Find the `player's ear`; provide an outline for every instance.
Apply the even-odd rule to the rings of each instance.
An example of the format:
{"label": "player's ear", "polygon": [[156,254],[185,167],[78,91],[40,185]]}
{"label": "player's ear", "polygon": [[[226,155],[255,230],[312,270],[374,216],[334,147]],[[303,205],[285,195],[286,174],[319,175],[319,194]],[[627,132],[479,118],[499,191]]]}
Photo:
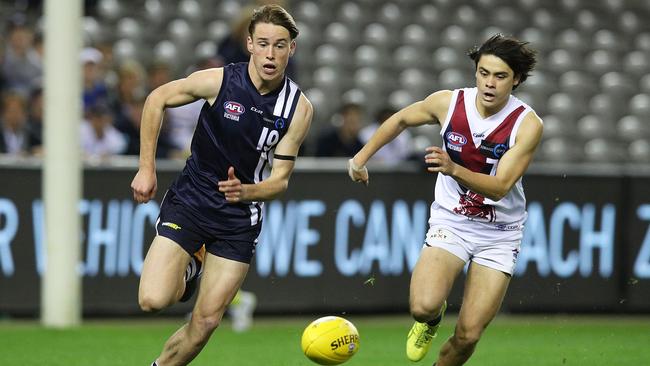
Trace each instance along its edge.
{"label": "player's ear", "polygon": [[296,48],[296,42],[294,39],[290,44],[290,51],[289,55],[290,57],[294,55]]}
{"label": "player's ear", "polygon": [[251,53],[253,53],[253,41],[250,35],[249,37],[248,35],[247,40],[247,50]]}

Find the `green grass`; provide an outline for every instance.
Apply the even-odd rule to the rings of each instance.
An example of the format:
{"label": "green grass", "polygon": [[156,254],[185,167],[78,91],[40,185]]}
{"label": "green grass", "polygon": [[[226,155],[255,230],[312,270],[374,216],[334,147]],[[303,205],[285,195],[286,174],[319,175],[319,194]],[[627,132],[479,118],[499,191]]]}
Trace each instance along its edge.
{"label": "green grass", "polygon": [[[522,317],[500,316],[490,325],[468,365],[481,366],[545,366],[650,365],[650,317]],[[181,320],[137,321],[116,320],[112,321],[88,321],[80,328],[69,330],[42,329],[36,322],[0,321],[0,365],[5,366],[77,366],[148,366],[157,355],[168,336],[181,324]],[[228,321],[216,332],[204,350],[191,365],[200,366],[217,365],[240,366],[252,365],[279,366],[314,365],[302,355],[299,345],[303,328],[313,319],[299,318],[259,318],[251,331],[239,334],[231,332]],[[360,351],[345,366],[431,365],[435,359],[438,347],[451,334],[455,320],[452,316],[444,319],[440,335],[434,342],[431,352],[422,362],[414,364],[406,360],[404,353],[404,340],[412,321],[407,317],[348,317],[359,329],[361,340]]]}

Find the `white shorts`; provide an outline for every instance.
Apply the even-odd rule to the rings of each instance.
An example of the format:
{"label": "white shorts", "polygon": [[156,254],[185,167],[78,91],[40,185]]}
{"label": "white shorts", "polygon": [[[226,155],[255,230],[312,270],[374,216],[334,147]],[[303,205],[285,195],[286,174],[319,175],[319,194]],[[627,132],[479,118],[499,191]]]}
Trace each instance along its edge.
{"label": "white shorts", "polygon": [[481,265],[512,275],[514,271],[520,247],[521,241],[504,241],[489,243],[471,243],[452,231],[451,227],[443,225],[435,225],[430,227],[426,235],[425,246],[441,248],[455,255],[466,263],[470,260]]}

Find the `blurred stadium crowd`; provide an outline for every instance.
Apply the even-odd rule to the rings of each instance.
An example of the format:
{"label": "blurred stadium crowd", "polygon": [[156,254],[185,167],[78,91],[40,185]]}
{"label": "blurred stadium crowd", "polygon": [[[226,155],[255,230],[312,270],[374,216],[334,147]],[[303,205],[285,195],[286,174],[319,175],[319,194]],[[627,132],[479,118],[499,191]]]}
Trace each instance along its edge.
{"label": "blurred stadium crowd", "polygon": [[[497,32],[513,35],[530,42],[539,52],[539,66],[515,95],[532,105],[545,122],[545,133],[536,161],[557,162],[650,162],[650,1],[637,0],[296,0],[279,2],[293,14],[300,30],[297,53],[287,70],[315,105],[315,121],[302,155],[329,156],[351,156],[388,114],[435,91],[475,85],[473,63],[465,54],[469,48]],[[87,0],[82,25],[84,48],[80,55],[83,78],[84,119],[81,126],[82,146],[87,156],[103,157],[139,153],[139,116],[147,93],[161,84],[203,68],[248,60],[243,44],[252,7],[265,1],[227,0]],[[0,86],[2,94],[0,152],[7,154],[41,154],[43,25],[41,1],[1,0],[0,5]],[[167,111],[158,149],[159,157],[185,159],[201,102]],[[402,136],[378,157],[390,163],[410,158],[430,143],[439,143],[438,130],[427,125]]]}

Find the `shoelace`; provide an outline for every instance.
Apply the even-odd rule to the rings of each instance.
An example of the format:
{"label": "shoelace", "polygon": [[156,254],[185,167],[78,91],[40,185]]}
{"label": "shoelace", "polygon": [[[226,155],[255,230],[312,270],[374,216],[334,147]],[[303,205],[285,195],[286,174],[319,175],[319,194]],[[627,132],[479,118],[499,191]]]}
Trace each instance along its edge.
{"label": "shoelace", "polygon": [[433,333],[431,328],[426,324],[418,324],[418,327],[424,327],[423,331],[419,332],[420,333],[415,343],[416,347],[420,348],[421,347],[429,342],[433,337]]}

